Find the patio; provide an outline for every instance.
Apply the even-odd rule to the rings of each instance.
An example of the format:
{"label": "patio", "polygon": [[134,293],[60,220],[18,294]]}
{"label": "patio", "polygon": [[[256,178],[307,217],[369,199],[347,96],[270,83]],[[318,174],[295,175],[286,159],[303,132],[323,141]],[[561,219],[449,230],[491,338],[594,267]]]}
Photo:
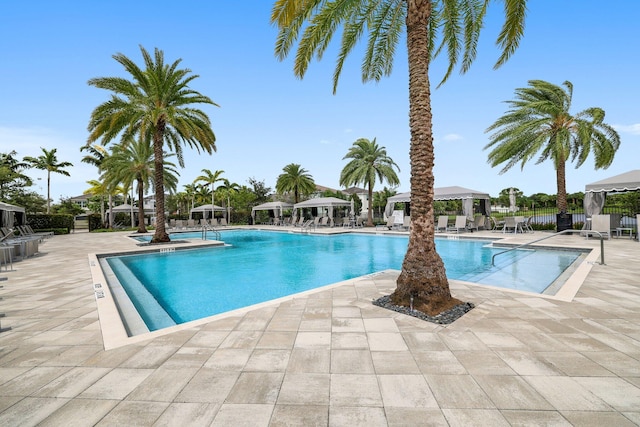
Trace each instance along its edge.
{"label": "patio", "polygon": [[[450,326],[435,325],[374,306],[371,300],[394,290],[397,272],[389,271],[351,280],[275,304],[270,304],[232,316],[226,316],[105,351],[87,253],[132,249],[133,244],[124,232],[91,234],[85,232],[53,237],[40,246],[40,255],[15,263],[13,271],[0,273],[9,280],[0,283],[2,327],[12,329],[0,334],[0,425],[188,425],[239,426],[318,425],[322,426],[477,425],[524,425],[633,426],[640,422],[640,242],[617,238],[605,242],[606,265],[594,264],[572,302],[450,281],[453,295],[477,307]],[[599,241],[575,236],[559,236],[548,244],[599,247]],[[542,237],[540,233],[509,235],[509,241],[520,242]],[[503,237],[494,233],[480,232],[469,236]]]}

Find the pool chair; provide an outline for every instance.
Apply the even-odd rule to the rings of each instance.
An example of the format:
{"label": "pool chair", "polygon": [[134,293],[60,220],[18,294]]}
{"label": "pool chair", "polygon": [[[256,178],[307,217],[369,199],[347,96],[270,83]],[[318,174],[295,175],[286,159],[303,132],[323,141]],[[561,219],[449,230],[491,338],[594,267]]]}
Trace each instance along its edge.
{"label": "pool chair", "polygon": [[395,217],[393,216],[389,216],[391,217],[388,217],[386,224],[380,224],[376,225],[376,229],[381,228],[386,228],[391,231],[394,226],[395,221]]}
{"label": "pool chair", "polygon": [[598,215],[592,215],[591,222],[591,230],[586,230],[585,234],[587,239],[592,235],[598,236],[598,234],[592,232],[599,232],[601,236],[606,237],[608,241],[611,236],[611,219],[610,215],[606,214],[600,214]]}
{"label": "pool chair", "polygon": [[505,217],[504,219],[504,223],[502,227],[502,232],[504,233],[511,232],[513,229],[513,233],[517,233],[518,228],[518,224],[516,218],[517,217],[511,216],[509,217]]}
{"label": "pool chair", "polygon": [[441,215],[437,217],[439,218],[438,219],[435,232],[446,232],[448,227],[448,216],[446,215]]}
{"label": "pool chair", "polygon": [[323,227],[329,227],[329,219],[331,219],[327,216],[323,216],[320,220],[318,226]]}
{"label": "pool chair", "polygon": [[227,226],[228,224],[226,218],[222,217],[224,218],[220,218],[219,223],[220,226]]}
{"label": "pool chair", "polygon": [[402,227],[404,231],[409,231],[411,226],[411,217],[409,216],[404,216],[403,221],[403,223]]}
{"label": "pool chair", "polygon": [[447,231],[454,231],[458,234],[460,231],[464,231],[466,230],[467,222],[467,217],[463,215],[459,216],[456,216],[455,224],[451,227],[447,228]]}

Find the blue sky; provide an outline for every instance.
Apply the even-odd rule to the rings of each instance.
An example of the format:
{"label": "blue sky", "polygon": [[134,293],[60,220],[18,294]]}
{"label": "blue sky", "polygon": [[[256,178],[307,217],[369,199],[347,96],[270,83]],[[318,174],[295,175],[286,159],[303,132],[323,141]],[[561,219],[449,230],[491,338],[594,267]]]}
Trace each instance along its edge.
{"label": "blue sky", "polygon": [[[191,183],[205,169],[225,171],[223,177],[244,186],[252,176],[272,188],[285,165],[296,162],[309,171],[318,184],[338,189],[339,173],[346,163],[342,158],[357,138],[376,139],[401,168],[399,192],[410,190],[407,59],[404,42],[399,45],[392,75],[378,83],[362,84],[360,77],[361,49],[348,59],[336,95],[332,94],[332,74],[335,61],[335,45],[320,62],[312,62],[303,81],[293,77],[292,58],[279,63],[273,54],[276,31],[269,23],[272,1],[175,1],[135,2],[117,0],[108,2],[3,2],[0,11],[4,19],[0,27],[0,100],[0,152],[17,151],[19,157],[41,155],[40,147],[58,149],[58,160],[72,162],[71,177],[52,176],[52,199],[79,195],[88,187],[85,181],[97,178],[96,168],[82,163],[79,148],[86,143],[88,119],[93,109],[108,98],[108,92],[86,85],[92,77],[127,76],[111,55],[123,53],[141,65],[140,44],[150,51],[157,47],[164,51],[167,63],[182,58],[182,65],[200,76],[190,87],[212,98],[221,108],[205,106],[217,138],[217,152],[210,156],[185,149],[186,168],[181,170],[180,186]],[[539,192],[556,193],[555,174],[551,162],[517,167],[502,175],[487,164],[486,128],[505,112],[516,88],[527,86],[527,80],[542,79],[559,85],[567,79],[574,84],[572,113],[597,105],[606,111],[605,121],[618,129],[623,143],[609,169],[594,171],[592,157],[579,169],[567,165],[567,191],[584,191],[585,184],[639,168],[640,140],[639,27],[640,1],[605,2],[590,0],[535,0],[530,2],[524,39],[515,55],[500,69],[492,70],[499,53],[494,45],[502,20],[502,3],[494,1],[482,35],[476,61],[466,75],[454,74],[444,86],[435,89],[447,65],[443,56],[431,64],[432,100],[436,157],[435,174],[437,187],[458,185],[498,195],[499,191],[514,185],[527,195]],[[40,179],[32,189],[46,196],[46,174],[31,169],[26,174]]]}

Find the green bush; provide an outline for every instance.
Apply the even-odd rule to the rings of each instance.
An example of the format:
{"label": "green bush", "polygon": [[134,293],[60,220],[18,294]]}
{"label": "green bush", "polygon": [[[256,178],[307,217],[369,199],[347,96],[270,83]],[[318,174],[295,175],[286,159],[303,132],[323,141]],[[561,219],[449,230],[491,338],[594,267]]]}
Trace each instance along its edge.
{"label": "green bush", "polygon": [[74,227],[74,219],[73,215],[67,214],[33,214],[27,216],[27,224],[31,226],[36,231],[49,231],[58,229],[61,230],[65,230],[68,234]]}

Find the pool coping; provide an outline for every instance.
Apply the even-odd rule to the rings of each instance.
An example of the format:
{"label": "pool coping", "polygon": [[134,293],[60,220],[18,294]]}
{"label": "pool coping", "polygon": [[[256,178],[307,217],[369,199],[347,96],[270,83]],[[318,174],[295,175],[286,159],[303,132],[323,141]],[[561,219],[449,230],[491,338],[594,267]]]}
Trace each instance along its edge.
{"label": "pool coping", "polygon": [[[165,245],[151,247],[137,244],[135,248],[113,252],[97,253],[89,253],[88,256],[98,314],[105,350],[115,349],[123,346],[137,343],[187,329],[217,320],[240,315],[250,311],[280,303],[356,282],[386,272],[394,272],[399,270],[386,269],[327,285],[207,317],[152,331],[145,332],[131,336],[128,332],[120,310],[101,265],[100,259],[114,256],[169,252],[225,245],[223,241],[186,240]],[[579,290],[600,254],[598,249],[589,247],[553,245],[540,245],[532,244],[533,247],[562,250],[578,250],[587,253],[586,257],[575,269],[554,295],[517,290],[462,280],[448,279],[452,283],[458,283],[468,286],[475,286],[518,294],[525,296],[570,302]],[[460,236],[455,235],[451,240],[466,239],[474,239],[489,240],[493,242],[503,240],[499,238]],[[519,245],[506,242],[499,245],[506,247]],[[252,229],[268,231],[279,231],[259,228]],[[352,234],[358,234],[355,229]],[[133,242],[131,236],[126,236]]]}

